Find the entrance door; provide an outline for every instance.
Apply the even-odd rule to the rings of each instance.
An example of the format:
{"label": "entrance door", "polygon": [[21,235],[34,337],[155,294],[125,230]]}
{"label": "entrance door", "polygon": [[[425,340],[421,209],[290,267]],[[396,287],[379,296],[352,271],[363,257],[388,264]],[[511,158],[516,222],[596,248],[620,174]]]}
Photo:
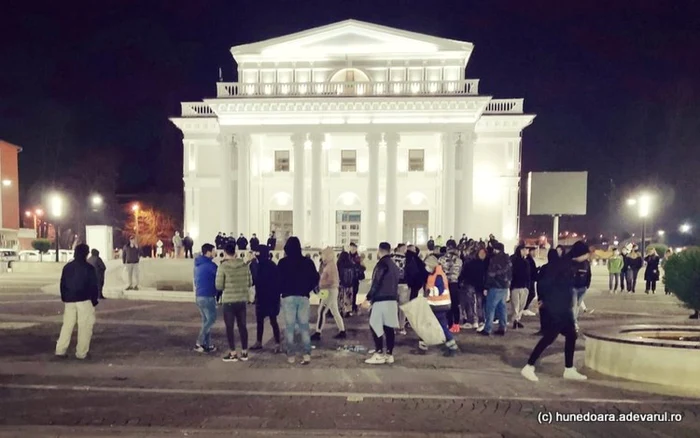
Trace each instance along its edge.
{"label": "entrance door", "polygon": [[270,210],[270,232],[274,231],[277,238],[277,248],[283,247],[286,241],[293,233],[293,211]]}
{"label": "entrance door", "polygon": [[425,245],[428,239],[429,214],[429,210],[405,210],[403,213],[403,241],[418,245]]}
{"label": "entrance door", "polygon": [[360,231],[361,219],[361,211],[338,210],[340,211],[336,211],[336,245],[345,247],[352,242],[359,244],[361,237]]}

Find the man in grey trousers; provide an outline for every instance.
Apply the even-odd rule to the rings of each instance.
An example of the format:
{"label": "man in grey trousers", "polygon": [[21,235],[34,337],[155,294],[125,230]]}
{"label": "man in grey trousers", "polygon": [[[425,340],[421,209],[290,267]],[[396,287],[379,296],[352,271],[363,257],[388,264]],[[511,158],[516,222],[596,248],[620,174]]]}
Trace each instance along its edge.
{"label": "man in grey trousers", "polygon": [[128,283],[126,290],[138,290],[139,270],[140,249],[138,246],[135,236],[131,236],[128,244],[123,249],[122,256],[122,260],[126,268]]}

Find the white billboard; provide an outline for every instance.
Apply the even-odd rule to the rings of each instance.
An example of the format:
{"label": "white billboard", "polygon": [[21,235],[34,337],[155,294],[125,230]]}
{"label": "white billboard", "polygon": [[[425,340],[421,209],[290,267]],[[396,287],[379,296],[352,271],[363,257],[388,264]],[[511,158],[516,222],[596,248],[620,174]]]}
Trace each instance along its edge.
{"label": "white billboard", "polygon": [[587,207],[587,172],[530,172],[528,179],[528,215],[585,215]]}

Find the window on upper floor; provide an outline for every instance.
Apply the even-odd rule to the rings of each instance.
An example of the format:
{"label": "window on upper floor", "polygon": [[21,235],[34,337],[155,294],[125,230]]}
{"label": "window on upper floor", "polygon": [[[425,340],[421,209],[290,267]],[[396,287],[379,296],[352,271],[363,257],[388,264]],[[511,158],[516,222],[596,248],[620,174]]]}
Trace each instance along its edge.
{"label": "window on upper floor", "polygon": [[424,149],[410,149],[408,152],[408,172],[420,172],[424,171],[425,164]]}
{"label": "window on upper floor", "polygon": [[274,152],[275,166],[274,168],[275,172],[290,172],[290,152],[287,150],[278,150]]}
{"label": "window on upper floor", "polygon": [[341,150],[341,172],[357,172],[357,167],[356,150]]}

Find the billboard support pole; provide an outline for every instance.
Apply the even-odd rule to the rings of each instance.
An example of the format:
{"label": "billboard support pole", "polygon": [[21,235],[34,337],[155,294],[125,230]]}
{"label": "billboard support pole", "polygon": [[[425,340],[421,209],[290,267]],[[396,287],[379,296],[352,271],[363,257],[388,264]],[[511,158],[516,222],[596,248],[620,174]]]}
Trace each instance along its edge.
{"label": "billboard support pole", "polygon": [[558,215],[554,215],[553,218],[553,237],[552,241],[553,245],[553,248],[556,248],[559,244],[559,220],[560,216]]}

